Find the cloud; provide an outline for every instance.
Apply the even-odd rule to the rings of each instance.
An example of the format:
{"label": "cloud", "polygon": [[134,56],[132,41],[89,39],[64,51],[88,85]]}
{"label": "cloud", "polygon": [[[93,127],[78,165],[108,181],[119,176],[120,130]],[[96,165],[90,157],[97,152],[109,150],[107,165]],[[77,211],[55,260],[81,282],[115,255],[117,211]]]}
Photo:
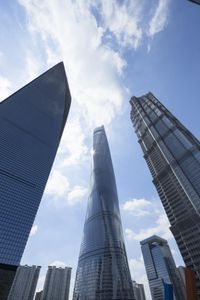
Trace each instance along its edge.
{"label": "cloud", "polygon": [[56,198],[58,198],[66,196],[69,190],[69,182],[67,178],[62,173],[57,170],[54,170],[51,174],[46,186],[45,193],[50,195]]}
{"label": "cloud", "polygon": [[142,229],[137,233],[136,233],[130,229],[129,228],[125,229],[125,234],[127,238],[127,239],[132,240],[141,241],[153,235],[159,235],[168,240],[172,238],[173,238],[172,234],[169,229],[169,223],[167,217],[165,213],[162,213],[159,217],[156,222],[156,224],[154,227],[150,227]]}
{"label": "cloud", "polygon": [[162,31],[166,26],[168,21],[169,9],[169,4],[170,0],[159,0],[158,3],[158,4],[155,10],[152,18],[149,23],[148,35],[152,37],[156,34]]}
{"label": "cloud", "polygon": [[38,229],[38,225],[34,224],[31,229],[30,234],[30,236],[33,236],[37,233]]}
{"label": "cloud", "polygon": [[100,1],[100,5],[101,9],[99,10],[101,14],[103,21],[103,27],[105,32],[108,31],[112,33],[121,47],[130,47],[136,49],[139,45],[142,39],[143,31],[140,25],[142,14],[142,9],[143,5],[141,5],[142,1],[129,1],[125,0],[120,5],[119,1],[112,0],[110,1],[104,0]]}
{"label": "cloud", "polygon": [[75,186],[74,186],[72,190],[71,189],[69,193],[68,194],[68,201],[69,205],[74,205],[81,201],[83,197],[85,197],[87,195],[88,191],[88,189],[82,186],[77,185]]}
{"label": "cloud", "polygon": [[149,215],[150,212],[149,211],[150,206],[152,205],[151,202],[145,199],[132,199],[127,201],[122,205],[122,209],[127,212],[133,215],[133,216],[137,216],[141,217],[144,216]]}
{"label": "cloud", "polygon": [[55,260],[57,261],[54,261],[48,265],[50,266],[54,266],[64,268],[66,267],[66,263],[62,262],[64,261]]}
{"label": "cloud", "polygon": [[0,102],[6,98],[11,94],[11,83],[7,78],[2,76],[1,74],[0,76]]}

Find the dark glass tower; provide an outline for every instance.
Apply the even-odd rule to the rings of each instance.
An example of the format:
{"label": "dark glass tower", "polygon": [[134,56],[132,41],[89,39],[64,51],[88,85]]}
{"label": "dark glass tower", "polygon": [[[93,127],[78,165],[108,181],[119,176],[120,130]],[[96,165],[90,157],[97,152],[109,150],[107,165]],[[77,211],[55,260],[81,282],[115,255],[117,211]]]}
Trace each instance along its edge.
{"label": "dark glass tower", "polygon": [[200,5],[200,0],[188,0],[190,1]]}
{"label": "dark glass tower", "polygon": [[175,300],[185,300],[185,291],[183,282],[181,279],[178,269],[177,269],[172,255],[170,249],[166,240],[155,235],[141,241],[141,247],[145,266],[150,288],[152,299],[156,300],[165,299],[172,299],[174,298],[165,298],[165,288],[173,287],[173,292]]}
{"label": "dark glass tower", "polygon": [[89,300],[134,299],[132,285],[128,263],[125,248],[122,229],[115,178],[107,139],[104,127],[99,127],[94,131],[93,140],[93,164],[91,189],[88,201],[88,205],[79,259],[73,298],[75,300]]}
{"label": "dark glass tower", "polygon": [[153,182],[157,190],[170,222],[171,226],[170,228],[175,238],[178,245],[186,266],[195,271],[199,297],[200,297],[200,142],[171,114],[155,97],[151,92],[139,98],[133,97],[130,102],[132,106],[131,117],[135,130],[144,153],[144,157],[147,163],[153,177]]}
{"label": "dark glass tower", "polygon": [[19,264],[40,202],[56,153],[62,134],[65,124],[70,106],[71,99],[63,63],[59,63],[42,75],[0,103],[0,137],[1,141],[0,152],[0,202],[1,206],[0,217],[0,300],[7,299],[7,295],[15,273],[16,269]]}

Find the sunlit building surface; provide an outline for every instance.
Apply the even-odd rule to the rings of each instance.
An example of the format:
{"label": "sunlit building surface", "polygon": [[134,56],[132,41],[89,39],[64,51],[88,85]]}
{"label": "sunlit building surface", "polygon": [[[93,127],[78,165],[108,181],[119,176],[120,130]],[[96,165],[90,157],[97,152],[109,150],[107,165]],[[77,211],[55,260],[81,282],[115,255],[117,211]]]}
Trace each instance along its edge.
{"label": "sunlit building surface", "polygon": [[198,294],[200,299],[200,143],[169,111],[151,92],[141,97],[132,97],[130,102],[132,107],[131,116],[132,121],[141,146],[144,153],[144,157],[147,163],[153,177],[153,182],[157,190],[169,220],[171,225],[170,228],[175,238],[184,261],[187,267],[195,271]]}
{"label": "sunlit building surface", "polygon": [[40,271],[41,266],[30,266],[24,265],[26,266],[19,266],[16,273],[8,298],[8,300],[33,300],[38,279]]}
{"label": "sunlit building surface", "polygon": [[57,150],[65,124],[70,106],[71,99],[63,63],[60,63],[55,66],[9,97],[0,104],[0,136],[1,140],[0,153],[0,202],[1,206],[0,219],[0,300],[6,299],[16,271],[16,269],[19,264],[42,197],[43,193]]}
{"label": "sunlit building surface", "polygon": [[76,277],[73,300],[91,300],[134,299],[132,283],[125,248],[120,215],[117,191],[115,179],[109,147],[104,127],[100,127],[94,130],[93,141],[93,165],[91,186],[85,223]]}
{"label": "sunlit building surface", "polygon": [[[155,300],[168,299],[166,295],[170,295],[169,296],[169,300],[171,293],[174,294],[174,299],[179,300],[185,300],[185,293],[184,286],[180,277],[180,275],[177,269],[169,247],[167,241],[155,235],[142,241],[141,242],[141,247],[146,271],[152,297]],[[172,285],[173,289],[170,288]]]}

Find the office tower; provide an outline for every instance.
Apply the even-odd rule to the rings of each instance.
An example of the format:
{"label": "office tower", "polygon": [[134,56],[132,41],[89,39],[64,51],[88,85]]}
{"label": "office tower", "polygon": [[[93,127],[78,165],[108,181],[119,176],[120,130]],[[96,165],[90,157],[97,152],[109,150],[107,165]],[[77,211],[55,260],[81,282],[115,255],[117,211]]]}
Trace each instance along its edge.
{"label": "office tower", "polygon": [[190,1],[197,4],[200,4],[200,0],[188,0]]}
{"label": "office tower", "polygon": [[42,300],[42,295],[43,291],[39,291],[41,292],[37,292],[35,296],[35,300]]}
{"label": "office tower", "polygon": [[164,239],[154,235],[154,236],[150,237],[140,242],[146,271],[152,297],[152,299],[157,300],[163,299],[165,294],[165,288],[164,284],[172,284],[175,297],[173,297],[177,300],[184,300],[185,298],[184,287],[181,280],[169,247],[167,241]]}
{"label": "office tower", "polygon": [[184,261],[187,267],[196,272],[196,281],[199,297],[200,297],[200,209],[200,143],[155,97],[151,92],[139,98],[133,97],[130,102],[132,106],[131,118],[137,134],[139,141],[144,153],[144,157],[147,163],[153,177],[153,182],[157,190],[171,225],[170,228],[175,238]]}
{"label": "office tower", "polygon": [[197,300],[197,293],[196,284],[195,275],[194,271],[193,271],[188,268],[184,267],[180,266],[182,267],[178,267],[179,272],[184,283],[185,289],[185,290],[187,297],[186,299],[193,300]]}
{"label": "office tower", "polygon": [[40,271],[41,266],[30,266],[24,265],[26,266],[19,266],[16,273],[8,298],[8,300],[33,300],[37,283]]}
{"label": "office tower", "polygon": [[135,300],[146,300],[144,289],[144,288],[143,284],[139,284],[135,282],[137,281],[132,281],[134,294],[135,298]]}
{"label": "office tower", "polygon": [[71,268],[67,267],[63,268],[60,267],[58,268],[54,266],[49,266],[48,269],[46,276],[43,290],[42,295],[42,300],[58,300],[56,299],[63,300],[68,300],[70,286],[71,272]]}
{"label": "office tower", "polygon": [[70,105],[70,94],[63,64],[61,62],[0,103],[0,137],[1,141],[0,152],[0,203],[1,207],[0,218],[0,226],[1,230],[0,239],[0,300],[7,299],[8,293],[25,247],[49,175],[64,128]]}
{"label": "office tower", "polygon": [[114,299],[134,299],[133,290],[125,248],[121,222],[115,177],[108,143],[104,128],[103,126],[94,130],[93,139],[93,167],[91,179],[91,188],[89,197],[83,236],[78,264],[73,298],[74,300],[93,299],[99,300]]}

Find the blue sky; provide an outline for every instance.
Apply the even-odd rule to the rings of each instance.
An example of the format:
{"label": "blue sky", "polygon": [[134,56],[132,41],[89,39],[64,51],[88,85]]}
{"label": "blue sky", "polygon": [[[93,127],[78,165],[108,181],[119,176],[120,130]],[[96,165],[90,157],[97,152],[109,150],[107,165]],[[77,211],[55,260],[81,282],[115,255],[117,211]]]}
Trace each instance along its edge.
{"label": "blue sky", "polygon": [[23,264],[35,264],[43,266],[37,290],[42,288],[46,268],[49,264],[64,265],[73,267],[71,290],[73,285],[80,246],[86,209],[91,167],[92,130],[103,123],[106,129],[112,155],[118,189],[126,245],[132,277],[140,283],[144,283],[148,299],[150,299],[145,272],[141,256],[139,241],[152,234],[157,234],[168,239],[177,265],[183,264],[182,260],[173,238],[168,229],[168,223],[158,197],[131,124],[129,99],[133,95],[139,96],[151,90],[199,139],[199,113],[200,43],[199,39],[200,17],[200,7],[186,0],[134,0],[130,1],[102,0],[64,0],[20,0],[16,1],[2,1],[0,8],[0,99],[3,99],[58,62],[64,61],[73,100],[68,120],[52,171],[22,259]]}

